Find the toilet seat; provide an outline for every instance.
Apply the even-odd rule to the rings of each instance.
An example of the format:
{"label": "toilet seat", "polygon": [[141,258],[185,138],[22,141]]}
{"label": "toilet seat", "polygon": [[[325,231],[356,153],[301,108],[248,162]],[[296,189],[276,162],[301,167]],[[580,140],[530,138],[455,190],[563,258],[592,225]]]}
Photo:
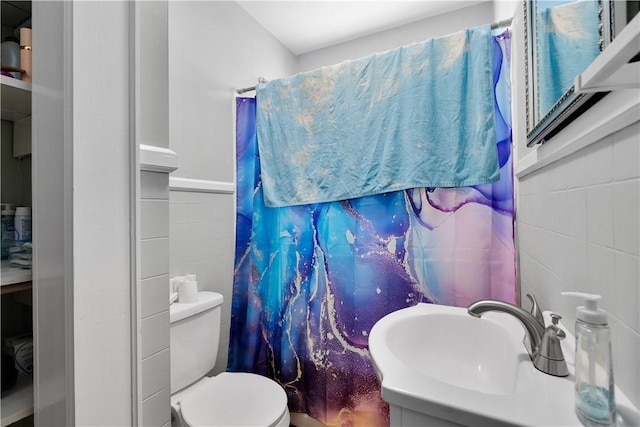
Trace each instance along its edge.
{"label": "toilet seat", "polygon": [[222,373],[208,380],[191,392],[186,393],[180,404],[180,412],[184,423],[188,426],[257,426],[272,427],[283,424],[282,419],[288,415],[286,392],[276,382],[260,375],[245,373]]}

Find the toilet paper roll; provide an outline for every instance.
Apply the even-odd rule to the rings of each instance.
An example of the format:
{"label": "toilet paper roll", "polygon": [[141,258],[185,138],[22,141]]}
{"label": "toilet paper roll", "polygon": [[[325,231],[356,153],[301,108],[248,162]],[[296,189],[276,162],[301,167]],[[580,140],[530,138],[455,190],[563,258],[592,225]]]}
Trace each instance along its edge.
{"label": "toilet paper roll", "polygon": [[178,286],[178,295],[179,293],[178,299],[179,303],[194,303],[198,301],[198,293],[197,282],[193,281],[181,281]]}

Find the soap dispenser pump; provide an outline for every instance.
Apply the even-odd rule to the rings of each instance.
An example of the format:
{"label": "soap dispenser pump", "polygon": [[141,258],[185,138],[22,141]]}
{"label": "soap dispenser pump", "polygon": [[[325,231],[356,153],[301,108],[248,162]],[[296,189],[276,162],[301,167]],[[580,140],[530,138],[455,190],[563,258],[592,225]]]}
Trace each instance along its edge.
{"label": "soap dispenser pump", "polygon": [[562,295],[581,298],[585,301],[584,306],[577,307],[575,329],[576,344],[575,365],[575,409],[577,417],[585,426],[592,427],[615,426],[616,415],[614,389],[614,380],[612,363],[610,330],[608,325],[606,312],[598,307],[598,301],[602,296],[576,292],[563,292]]}

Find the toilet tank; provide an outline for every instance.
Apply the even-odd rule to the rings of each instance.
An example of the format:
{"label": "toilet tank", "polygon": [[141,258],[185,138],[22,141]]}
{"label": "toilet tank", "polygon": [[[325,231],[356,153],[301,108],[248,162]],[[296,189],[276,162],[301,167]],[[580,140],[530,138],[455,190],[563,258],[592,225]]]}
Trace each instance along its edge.
{"label": "toilet tank", "polygon": [[176,303],[170,305],[170,357],[171,395],[204,377],[215,365],[218,350],[220,333],[221,305],[224,297],[216,292],[198,292],[198,302],[186,304]]}

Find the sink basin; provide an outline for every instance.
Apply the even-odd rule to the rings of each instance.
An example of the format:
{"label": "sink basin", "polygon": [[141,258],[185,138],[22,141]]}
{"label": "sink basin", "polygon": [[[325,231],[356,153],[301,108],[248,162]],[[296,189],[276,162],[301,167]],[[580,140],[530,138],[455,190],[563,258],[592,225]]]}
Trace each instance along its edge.
{"label": "sink basin", "polygon": [[[507,314],[499,312],[488,312],[477,318],[470,316],[465,308],[420,303],[415,306],[391,313],[375,324],[369,335],[369,348],[382,388],[382,398],[390,404],[391,425],[437,425],[441,426],[472,425],[536,425],[581,426],[574,412],[574,337],[561,325],[568,337],[561,343],[570,374],[568,377],[555,377],[536,370],[523,343],[525,332],[518,320]],[[637,411],[623,393],[616,387],[616,402],[620,413],[637,414]],[[619,425],[634,425],[634,421],[626,423],[619,419]]]}
{"label": "sink basin", "polygon": [[386,345],[398,362],[414,369],[418,373],[442,382],[466,389],[497,395],[514,393],[517,376],[518,362],[524,348],[504,337],[511,332],[500,323],[490,319],[446,313],[423,313],[406,319],[401,322],[392,322],[388,327]]}

